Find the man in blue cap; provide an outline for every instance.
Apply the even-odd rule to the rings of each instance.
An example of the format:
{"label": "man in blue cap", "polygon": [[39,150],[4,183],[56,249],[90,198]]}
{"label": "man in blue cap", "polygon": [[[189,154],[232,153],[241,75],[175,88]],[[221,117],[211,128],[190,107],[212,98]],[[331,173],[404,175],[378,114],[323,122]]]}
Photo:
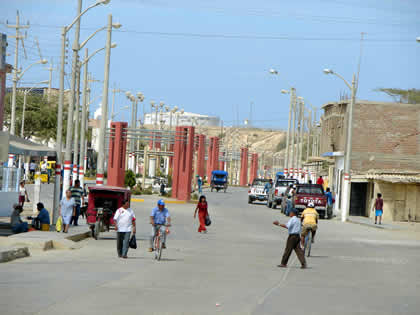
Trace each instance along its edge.
{"label": "man in blue cap", "polygon": [[166,248],[166,227],[171,227],[171,218],[168,210],[165,206],[164,202],[162,199],[157,202],[157,207],[153,208],[150,217],[150,223],[152,226],[152,233],[150,239],[150,243],[149,252],[152,252],[154,249],[153,243],[155,235],[157,234],[158,229],[160,229],[160,233],[163,238],[162,248]]}
{"label": "man in blue cap", "polygon": [[301,268],[304,269],[307,267],[306,262],[303,251],[300,246],[301,223],[297,216],[296,209],[291,209],[288,215],[292,218],[285,224],[287,225],[279,223],[279,221],[274,221],[273,224],[288,229],[289,236],[288,237],[285,250],[282,259],[281,263],[278,267],[286,268],[292,251],[294,250],[301,264]]}

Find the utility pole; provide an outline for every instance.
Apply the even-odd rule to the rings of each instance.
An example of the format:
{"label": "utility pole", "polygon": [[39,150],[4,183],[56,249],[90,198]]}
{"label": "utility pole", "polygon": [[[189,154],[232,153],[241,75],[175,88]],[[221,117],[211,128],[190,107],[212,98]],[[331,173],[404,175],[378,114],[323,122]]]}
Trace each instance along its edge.
{"label": "utility pole", "polygon": [[84,180],[85,162],[84,163],[85,156],[85,145],[86,145],[85,141],[86,129],[87,103],[88,75],[88,48],[85,48],[84,71],[83,83],[82,96],[82,112],[80,132],[80,142],[79,165],[80,163],[79,172],[79,178],[82,188],[84,184]]}
{"label": "utility pole", "polygon": [[290,102],[289,109],[288,126],[286,142],[285,158],[284,165],[284,172],[286,176],[287,176],[289,172],[290,156],[290,144],[291,126],[291,122],[293,111],[293,105],[295,94],[295,88],[292,87],[290,90]]}
{"label": "utility pole", "polygon": [[291,170],[291,174],[294,179],[295,175],[295,157],[294,159],[295,153],[295,137],[296,117],[296,94],[294,94],[293,97],[292,101],[293,105],[292,126],[291,141],[291,149],[289,158],[290,160]]}
{"label": "utility pole", "polygon": [[[75,25],[75,36],[73,45],[72,50],[73,48],[72,70],[71,85],[70,91],[71,91],[69,107],[68,108],[66,143],[66,148],[64,162],[64,171],[63,188],[63,192],[69,189],[70,185],[70,181],[72,152],[72,140],[73,124],[73,120],[75,101],[76,72],[77,68],[78,58],[79,41],[80,33],[80,22],[81,18],[79,18]],[[80,15],[82,11],[82,0],[78,0],[77,15]]]}
{"label": "utility pole", "polygon": [[47,70],[49,71],[49,80],[47,99],[48,103],[50,102],[51,98],[52,79],[53,70],[54,70],[53,66],[53,62],[51,60],[50,66]]}
{"label": "utility pole", "polygon": [[73,152],[74,150],[73,157],[73,184],[78,177],[79,157],[78,158],[79,148],[79,131],[80,97],[80,73],[81,65],[78,57],[77,66],[75,70],[76,72],[76,86],[75,93],[76,99],[75,103],[74,122],[74,137]]}
{"label": "utility pole", "polygon": [[17,84],[18,78],[18,66],[19,44],[19,40],[22,40],[22,46],[23,42],[24,36],[20,35],[20,29],[25,29],[29,28],[29,25],[20,25],[19,11],[17,11],[16,18],[16,25],[7,25],[8,28],[15,28],[16,30],[15,36],[11,37],[16,39],[15,54],[12,83],[13,83],[12,88],[12,94],[11,115],[10,130],[10,134],[15,135],[16,105]]}
{"label": "utility pole", "polygon": [[309,159],[310,143],[311,132],[312,128],[311,126],[312,114],[312,110],[310,109],[308,109],[308,116],[306,120],[307,130],[307,153],[306,160],[308,163]]}
{"label": "utility pole", "polygon": [[344,167],[343,196],[343,203],[344,207],[342,210],[342,215],[341,219],[343,223],[346,221],[349,214],[350,201],[351,187],[351,173],[350,175],[351,167],[352,139],[353,127],[353,111],[355,103],[356,89],[356,77],[354,74],[353,77],[351,87],[351,101],[348,107],[347,114],[348,115],[346,148],[345,153]]}
{"label": "utility pole", "polygon": [[112,16],[110,13],[108,16],[107,35],[105,59],[104,77],[103,88],[102,111],[102,118],[100,122],[99,143],[99,149],[97,170],[96,185],[101,186],[104,184],[105,153],[105,138],[106,126],[108,118],[108,100],[109,78],[110,62],[111,48],[112,26]]}
{"label": "utility pole", "polygon": [[299,106],[299,137],[298,166],[298,177],[300,181],[302,174],[302,165],[303,145],[303,139],[304,119],[304,101],[300,99]]}

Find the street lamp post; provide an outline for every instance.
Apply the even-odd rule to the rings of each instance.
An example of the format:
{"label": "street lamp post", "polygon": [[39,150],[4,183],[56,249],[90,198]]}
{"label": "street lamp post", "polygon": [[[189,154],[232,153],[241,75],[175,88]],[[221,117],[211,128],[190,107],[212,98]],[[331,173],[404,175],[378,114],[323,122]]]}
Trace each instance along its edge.
{"label": "street lamp post", "polygon": [[[53,207],[53,223],[55,223],[58,217],[58,204],[60,196],[61,185],[62,135],[63,108],[64,106],[64,90],[65,62],[66,40],[66,36],[69,30],[76,24],[75,40],[73,47],[73,62],[72,66],[76,67],[77,55],[79,47],[80,25],[80,19],[86,12],[95,7],[102,4],[108,4],[111,0],[99,0],[85,9],[84,11],[81,11],[82,1],[78,0],[78,14],[72,22],[72,23],[62,28],[61,37],[61,53],[60,76],[60,88],[57,118],[57,126],[56,147],[57,155],[55,189]],[[71,150],[70,146],[71,140],[72,125],[67,125],[66,149],[64,173],[63,190],[67,190],[69,186],[71,157]],[[75,73],[73,70],[71,89],[71,93],[68,116],[68,120],[71,121],[73,117]]]}
{"label": "street lamp post", "polygon": [[108,101],[109,79],[110,60],[111,50],[112,24],[112,14],[108,15],[107,35],[106,48],[105,61],[104,78],[103,89],[102,112],[102,118],[100,122],[99,141],[99,152],[98,157],[97,168],[96,185],[102,186],[104,182],[104,169],[105,151],[104,153],[105,145],[105,135],[107,119],[108,115],[107,116]]}
{"label": "street lamp post", "polygon": [[353,76],[351,85],[340,75],[336,73],[330,69],[324,69],[324,74],[333,74],[342,79],[347,86],[351,91],[351,99],[350,104],[347,109],[347,130],[346,145],[344,165],[343,197],[343,203],[342,201],[343,208],[341,211],[341,218],[342,222],[346,222],[349,212],[350,203],[351,183],[351,154],[352,148],[353,118],[353,109],[355,104],[356,92],[356,77],[354,73]]}
{"label": "street lamp post", "polygon": [[[289,91],[285,90],[281,90],[282,95],[283,94],[290,94],[290,101],[289,110],[288,125],[286,141],[286,146],[284,164],[284,172],[286,176],[286,178],[289,173],[290,155],[290,146],[291,126],[291,122],[296,92],[295,88],[291,87]],[[277,70],[273,69],[270,69],[269,72],[270,74],[277,75],[279,74]]]}

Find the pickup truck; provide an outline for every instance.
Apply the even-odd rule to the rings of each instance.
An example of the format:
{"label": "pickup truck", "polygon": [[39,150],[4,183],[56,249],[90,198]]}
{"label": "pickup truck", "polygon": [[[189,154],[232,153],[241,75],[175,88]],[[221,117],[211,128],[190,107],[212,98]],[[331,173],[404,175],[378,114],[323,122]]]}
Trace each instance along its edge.
{"label": "pickup truck", "polygon": [[268,194],[268,198],[267,203],[268,206],[274,209],[278,206],[282,204],[282,200],[288,187],[291,185],[295,185],[299,183],[297,179],[278,179],[275,184],[270,190]]}
{"label": "pickup truck", "polygon": [[328,216],[328,218],[332,218],[332,213],[327,213],[327,198],[325,195],[322,185],[314,184],[301,184],[296,186],[296,192],[294,198],[294,206],[299,213],[300,214],[307,206],[309,202],[313,202],[318,213],[319,213],[320,217],[324,218]]}
{"label": "pickup truck", "polygon": [[257,200],[260,201],[266,201],[267,199],[267,194],[264,190],[265,184],[270,181],[267,179],[260,179],[256,178],[253,182],[249,189],[248,194],[248,203],[250,204]]}

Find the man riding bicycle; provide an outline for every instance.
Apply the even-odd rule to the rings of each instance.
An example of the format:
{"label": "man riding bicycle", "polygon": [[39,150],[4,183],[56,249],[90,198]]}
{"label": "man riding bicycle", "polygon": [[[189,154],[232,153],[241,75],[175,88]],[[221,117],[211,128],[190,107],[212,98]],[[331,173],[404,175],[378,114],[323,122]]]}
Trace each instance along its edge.
{"label": "man riding bicycle", "polygon": [[302,247],[304,247],[305,241],[305,239],[310,229],[312,232],[312,243],[314,243],[314,240],[317,228],[318,218],[319,220],[319,215],[317,211],[315,210],[313,202],[309,202],[306,209],[302,212],[301,216],[302,226],[301,239],[301,243]]}
{"label": "man riding bicycle", "polygon": [[162,199],[157,202],[157,207],[153,208],[150,218],[150,223],[152,226],[152,233],[150,239],[150,243],[149,252],[153,252],[154,248],[153,244],[155,236],[157,235],[158,229],[160,229],[160,234],[163,239],[162,248],[166,248],[166,227],[171,227],[171,218],[169,212],[167,208],[165,208],[165,204]]}

